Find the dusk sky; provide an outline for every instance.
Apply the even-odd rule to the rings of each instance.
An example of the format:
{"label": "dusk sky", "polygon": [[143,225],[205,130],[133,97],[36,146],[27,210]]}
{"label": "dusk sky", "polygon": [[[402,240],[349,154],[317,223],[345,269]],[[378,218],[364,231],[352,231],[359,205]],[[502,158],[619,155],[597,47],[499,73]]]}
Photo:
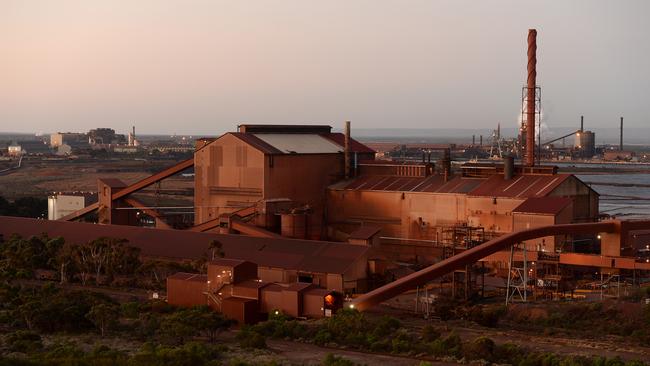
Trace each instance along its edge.
{"label": "dusk sky", "polygon": [[504,126],[515,127],[520,107],[521,88],[526,78],[526,40],[528,28],[538,29],[538,82],[541,86],[546,123],[550,126],[578,125],[581,113],[590,127],[616,127],[619,116],[624,116],[628,127],[650,126],[650,1],[324,1],[91,1],[0,1],[0,131],[31,132],[82,131],[97,127],[111,127],[124,134],[133,123],[140,133],[218,134],[235,128],[238,123],[310,123],[342,125],[344,120],[352,120],[354,128],[493,128],[499,121]]}

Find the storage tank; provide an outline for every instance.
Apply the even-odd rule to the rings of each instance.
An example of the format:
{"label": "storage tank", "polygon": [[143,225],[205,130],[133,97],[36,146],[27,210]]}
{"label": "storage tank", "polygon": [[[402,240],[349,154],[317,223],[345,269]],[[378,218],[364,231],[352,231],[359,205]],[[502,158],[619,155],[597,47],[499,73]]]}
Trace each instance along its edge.
{"label": "storage tank", "polygon": [[575,147],[579,152],[580,157],[585,158],[592,158],[595,154],[595,136],[594,132],[590,131],[583,131],[576,133],[575,140]]}
{"label": "storage tank", "polygon": [[282,213],[281,216],[281,236],[288,237],[300,239],[305,239],[307,234],[307,214],[301,213]]}

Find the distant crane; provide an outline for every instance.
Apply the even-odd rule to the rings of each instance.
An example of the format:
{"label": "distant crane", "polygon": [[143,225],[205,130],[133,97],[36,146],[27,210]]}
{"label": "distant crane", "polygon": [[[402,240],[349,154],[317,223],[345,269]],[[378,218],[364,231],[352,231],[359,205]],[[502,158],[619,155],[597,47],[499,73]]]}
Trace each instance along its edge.
{"label": "distant crane", "polygon": [[496,130],[493,130],[491,142],[490,155],[490,159],[503,159],[502,142],[500,132],[500,123],[498,123],[497,128]]}

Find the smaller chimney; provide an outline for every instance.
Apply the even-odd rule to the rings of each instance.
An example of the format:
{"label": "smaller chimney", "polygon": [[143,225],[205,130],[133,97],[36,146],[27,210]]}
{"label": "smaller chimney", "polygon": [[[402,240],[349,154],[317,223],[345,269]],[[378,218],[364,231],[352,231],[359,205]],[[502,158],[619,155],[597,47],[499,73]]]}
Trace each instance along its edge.
{"label": "smaller chimney", "polygon": [[514,172],[514,157],[508,154],[508,155],[504,157],[504,179],[506,180],[510,180],[513,178]]}
{"label": "smaller chimney", "polygon": [[584,132],[584,116],[581,116],[580,132],[582,132],[580,133]]}
{"label": "smaller chimney", "polygon": [[480,140],[479,138],[480,144],[480,146],[483,146],[483,137],[484,136],[480,135]]}
{"label": "smaller chimney", "polygon": [[345,171],[344,173],[345,179],[350,179],[350,169],[351,165],[350,158],[350,134],[351,124],[350,120],[345,122],[344,141],[344,161],[345,159],[344,166]]}
{"label": "smaller chimney", "polygon": [[444,179],[445,182],[449,180],[451,176],[451,148],[447,148],[445,149],[444,150],[443,157],[441,163],[442,168],[442,172]]}
{"label": "smaller chimney", "polygon": [[472,146],[475,146],[475,135],[472,135]]}
{"label": "smaller chimney", "polygon": [[620,143],[619,150],[621,151],[625,150],[623,148],[623,117],[620,117]]}

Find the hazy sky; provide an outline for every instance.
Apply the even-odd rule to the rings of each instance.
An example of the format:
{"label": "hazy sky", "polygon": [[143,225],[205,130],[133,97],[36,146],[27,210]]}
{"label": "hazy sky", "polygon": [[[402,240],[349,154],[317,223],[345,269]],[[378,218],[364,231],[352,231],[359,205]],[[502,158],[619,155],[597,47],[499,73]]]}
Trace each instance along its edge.
{"label": "hazy sky", "polygon": [[538,82],[541,86],[546,123],[550,126],[578,125],[579,115],[585,115],[587,127],[617,125],[619,116],[625,116],[627,126],[650,126],[650,1],[519,1],[375,1],[263,1],[174,1],[154,0],[58,1],[0,0],[0,131],[84,131],[96,127],[112,127],[123,133],[134,123],[141,133],[217,134],[234,129],[237,123],[331,123],[338,127],[348,118],[356,128],[388,127],[421,128],[492,128],[497,122],[514,127],[519,113],[521,88],[525,80],[527,29],[538,28]]}

